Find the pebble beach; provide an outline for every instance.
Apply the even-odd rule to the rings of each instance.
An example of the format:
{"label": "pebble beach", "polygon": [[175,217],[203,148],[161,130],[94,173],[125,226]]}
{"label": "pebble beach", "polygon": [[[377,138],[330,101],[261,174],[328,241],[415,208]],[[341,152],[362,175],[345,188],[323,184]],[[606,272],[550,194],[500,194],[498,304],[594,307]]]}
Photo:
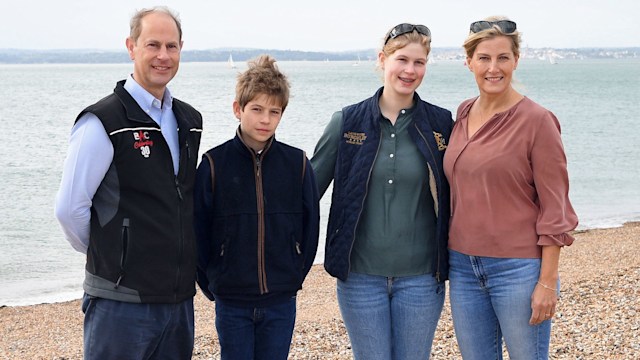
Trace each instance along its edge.
{"label": "pebble beach", "polygon": [[[563,248],[560,265],[561,295],[553,325],[550,352],[550,359],[640,359],[640,262],[640,222],[633,222],[617,228],[580,231],[573,232],[576,240],[572,246]],[[82,331],[83,315],[80,308],[80,299],[69,302],[0,308],[0,359],[30,359],[71,360],[82,359]],[[352,359],[349,340],[340,316],[335,293],[335,280],[326,273],[321,265],[314,265],[298,297],[297,319],[289,359]],[[220,358],[214,323],[214,304],[198,293],[195,299],[195,313],[196,329],[193,359],[202,360]],[[460,359],[454,335],[449,305],[447,299],[436,333],[431,355],[431,359]]]}

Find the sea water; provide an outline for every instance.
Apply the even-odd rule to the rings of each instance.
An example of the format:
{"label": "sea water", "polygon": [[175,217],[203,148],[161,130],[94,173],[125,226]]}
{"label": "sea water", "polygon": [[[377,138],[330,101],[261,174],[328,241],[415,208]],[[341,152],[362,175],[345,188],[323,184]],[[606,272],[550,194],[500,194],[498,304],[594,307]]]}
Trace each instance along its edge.
{"label": "sea water", "polygon": [[[85,258],[68,245],[53,215],[53,206],[60,179],[71,127],[80,110],[111,92],[116,82],[131,72],[131,64],[85,64],[67,65],[42,64],[38,65],[0,65],[2,84],[0,91],[0,174],[3,185],[0,189],[0,305],[24,305],[73,299],[81,297]],[[567,60],[555,65],[535,60],[522,60],[516,73],[517,87],[522,93],[554,112],[560,121],[570,174],[570,198],[580,218],[580,229],[620,226],[627,221],[640,220],[640,105],[640,59],[621,60]],[[279,140],[301,148],[311,157],[316,142],[334,111],[372,95],[381,84],[380,74],[375,70],[375,63],[364,61],[355,66],[350,62],[279,62],[280,68],[289,76],[292,96],[276,134]],[[170,85],[173,95],[188,102],[203,113],[204,125],[200,153],[232,137],[238,124],[231,110],[237,73],[246,68],[243,63],[233,70],[224,63],[182,63],[178,74]],[[460,101],[478,94],[473,76],[461,61],[440,61],[429,65],[426,77],[418,91],[423,99],[455,112]],[[322,211],[321,239],[316,263],[322,263],[326,222],[330,201],[330,188],[321,203]]]}

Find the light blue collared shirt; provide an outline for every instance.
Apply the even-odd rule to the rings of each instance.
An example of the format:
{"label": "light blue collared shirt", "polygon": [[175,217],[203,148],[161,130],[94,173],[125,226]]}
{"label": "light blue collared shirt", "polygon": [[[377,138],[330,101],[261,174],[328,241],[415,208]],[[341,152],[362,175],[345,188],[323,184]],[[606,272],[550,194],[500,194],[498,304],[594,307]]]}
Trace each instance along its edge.
{"label": "light blue collared shirt", "polygon": [[[66,238],[74,249],[85,254],[89,243],[90,224],[92,200],[112,162],[114,151],[111,141],[100,120],[93,113],[85,113],[72,128],[69,144],[67,157],[65,161],[60,187],[56,199],[55,214],[61,226]],[[179,150],[177,121],[172,110],[172,96],[167,88],[164,93],[162,103],[137,83],[130,74],[126,81],[124,87],[143,110],[161,127],[161,131],[169,147],[173,161],[174,173],[177,174],[179,165]]]}
{"label": "light blue collared shirt", "polygon": [[179,153],[178,130],[177,121],[172,110],[172,103],[173,99],[168,88],[165,88],[162,102],[139,85],[130,75],[125,82],[124,87],[144,111],[161,127],[161,131],[169,147],[173,162],[174,174],[178,174],[179,162]]}

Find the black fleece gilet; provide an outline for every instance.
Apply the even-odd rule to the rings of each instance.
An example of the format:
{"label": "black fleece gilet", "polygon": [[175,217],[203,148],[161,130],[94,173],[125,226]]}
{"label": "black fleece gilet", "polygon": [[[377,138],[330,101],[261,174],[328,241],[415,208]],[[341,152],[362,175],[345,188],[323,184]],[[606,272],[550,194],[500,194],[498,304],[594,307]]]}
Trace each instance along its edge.
{"label": "black fleece gilet", "polygon": [[114,151],[113,162],[94,196],[91,211],[90,243],[87,254],[86,274],[84,289],[87,294],[119,301],[147,303],[177,303],[195,295],[195,237],[193,229],[193,185],[202,125],[201,114],[186,103],[174,99],[172,106],[178,124],[180,156],[178,174],[175,176],[170,151],[158,125],[143,111],[123,86],[123,80],[117,84],[114,93],[83,110],[78,119],[86,112],[94,113],[101,121],[113,145]]}

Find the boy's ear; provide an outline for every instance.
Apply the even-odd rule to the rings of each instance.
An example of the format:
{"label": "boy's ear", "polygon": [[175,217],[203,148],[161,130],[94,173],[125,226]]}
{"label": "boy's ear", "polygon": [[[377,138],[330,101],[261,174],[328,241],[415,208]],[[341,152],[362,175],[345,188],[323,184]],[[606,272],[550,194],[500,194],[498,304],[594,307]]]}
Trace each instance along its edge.
{"label": "boy's ear", "polygon": [[233,112],[236,118],[239,120],[241,119],[241,108],[239,103],[237,102],[239,101],[234,100],[233,105]]}

